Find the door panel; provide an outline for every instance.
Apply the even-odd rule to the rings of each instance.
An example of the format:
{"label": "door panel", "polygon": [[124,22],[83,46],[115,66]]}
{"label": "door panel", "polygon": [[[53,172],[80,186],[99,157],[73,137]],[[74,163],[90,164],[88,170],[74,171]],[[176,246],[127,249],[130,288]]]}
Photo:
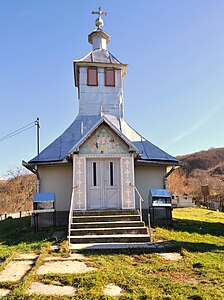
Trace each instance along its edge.
{"label": "door panel", "polygon": [[121,208],[120,193],[120,167],[119,160],[99,160],[88,160],[87,165],[87,209],[110,209],[114,208],[116,209]]}
{"label": "door panel", "polygon": [[119,170],[118,165],[119,167],[119,161],[117,160],[111,160],[105,162],[105,175],[106,181],[105,194],[105,198],[104,205],[105,203],[105,208],[120,208],[120,196],[119,192],[120,188],[119,189],[120,181]]}
{"label": "door panel", "polygon": [[88,161],[87,164],[87,208],[90,209],[100,209],[102,206],[102,197],[101,178],[101,168],[100,161]]}

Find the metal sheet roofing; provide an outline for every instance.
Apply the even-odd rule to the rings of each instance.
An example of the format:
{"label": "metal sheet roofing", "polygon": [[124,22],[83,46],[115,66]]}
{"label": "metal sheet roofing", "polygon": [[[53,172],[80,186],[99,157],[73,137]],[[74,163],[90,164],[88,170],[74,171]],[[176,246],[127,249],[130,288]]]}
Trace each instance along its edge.
{"label": "metal sheet roofing", "polygon": [[154,197],[161,197],[165,198],[167,197],[171,197],[169,191],[166,189],[149,189],[149,191],[153,198]]}
{"label": "metal sheet roofing", "polygon": [[108,63],[118,64],[122,64],[119,60],[108,51],[103,49],[96,49],[92,51],[83,58],[75,62],[85,62]]}
{"label": "metal sheet roofing", "polygon": [[143,160],[148,161],[157,161],[174,163],[178,164],[178,160],[151,143],[139,134],[123,119],[119,120],[114,116],[106,115],[102,116],[79,116],[79,114],[72,124],[54,141],[47,147],[38,155],[28,162],[31,164],[62,161],[71,154],[71,150],[82,140],[84,136],[92,131],[95,127],[98,122],[99,125],[101,121],[108,120],[108,124],[111,123],[121,132],[121,138],[122,135],[128,139],[133,146],[133,148],[137,148],[139,153],[139,161]]}
{"label": "metal sheet roofing", "polygon": [[54,202],[55,200],[55,193],[53,192],[48,192],[44,193],[35,193],[34,196],[34,201],[35,203],[40,202]]}

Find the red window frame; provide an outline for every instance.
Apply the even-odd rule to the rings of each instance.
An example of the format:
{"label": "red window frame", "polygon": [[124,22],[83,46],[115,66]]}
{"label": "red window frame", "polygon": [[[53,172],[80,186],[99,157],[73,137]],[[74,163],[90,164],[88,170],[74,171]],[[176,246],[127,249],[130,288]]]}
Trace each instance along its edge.
{"label": "red window frame", "polygon": [[113,68],[105,68],[105,73],[104,71],[105,77],[105,86],[115,86],[115,69]]}
{"label": "red window frame", "polygon": [[90,86],[98,86],[98,72],[97,67],[88,67],[87,70],[87,85]]}

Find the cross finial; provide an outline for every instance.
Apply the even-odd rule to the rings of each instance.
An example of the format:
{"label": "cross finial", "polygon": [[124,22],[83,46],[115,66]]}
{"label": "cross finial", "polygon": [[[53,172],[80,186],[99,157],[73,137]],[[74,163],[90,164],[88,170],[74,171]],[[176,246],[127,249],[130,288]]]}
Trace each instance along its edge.
{"label": "cross finial", "polygon": [[109,14],[107,12],[103,12],[101,7],[98,8],[99,11],[98,12],[92,11],[92,14],[97,14],[101,16],[102,15],[108,16],[107,15]]}
{"label": "cross finial", "polygon": [[102,15],[107,16],[108,14],[107,12],[103,12],[101,7],[98,8],[99,11],[95,12],[96,11],[92,11],[92,14],[97,14],[100,16],[96,19],[95,23],[98,29],[100,29],[104,24],[102,17],[101,17]]}

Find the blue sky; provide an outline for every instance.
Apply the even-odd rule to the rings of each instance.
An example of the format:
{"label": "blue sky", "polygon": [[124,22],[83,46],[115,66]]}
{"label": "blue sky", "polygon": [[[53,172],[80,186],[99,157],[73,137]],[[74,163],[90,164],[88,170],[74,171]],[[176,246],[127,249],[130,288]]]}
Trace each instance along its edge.
{"label": "blue sky", "polygon": [[[154,1],[118,0],[108,1],[86,0],[82,1],[70,0],[0,0],[0,34],[1,38],[0,55],[0,138],[35,120],[39,116],[41,127],[41,150],[45,147],[67,128],[77,115],[78,109],[77,91],[74,85],[72,60],[84,57],[91,50],[91,46],[87,41],[87,36],[95,27],[95,17],[90,13],[101,5],[110,15],[104,18],[105,23],[104,30],[111,35],[111,41],[107,49],[124,63],[129,64],[125,80],[125,119],[139,132],[153,143],[174,156],[204,150],[213,147],[224,147],[224,139],[224,4],[224,0],[158,0]],[[0,176],[4,175],[8,169],[20,165],[23,159],[27,161],[36,155],[36,143],[35,126],[33,128],[14,137],[0,142]]]}

